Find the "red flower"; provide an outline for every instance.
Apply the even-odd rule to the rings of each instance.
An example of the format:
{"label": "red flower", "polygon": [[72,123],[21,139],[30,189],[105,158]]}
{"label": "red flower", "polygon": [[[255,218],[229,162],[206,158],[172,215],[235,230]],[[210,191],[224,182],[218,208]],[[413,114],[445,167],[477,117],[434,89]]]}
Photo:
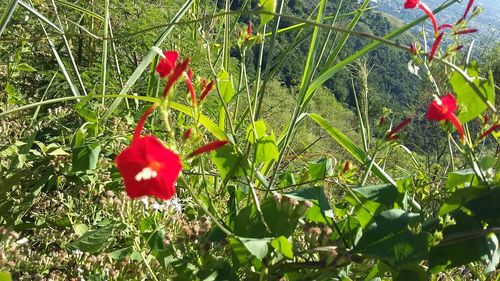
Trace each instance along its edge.
{"label": "red flower", "polygon": [[116,157],[115,162],[118,169],[124,180],[125,188],[128,196],[133,199],[139,197],[147,195],[154,196],[161,199],[166,200],[170,199],[175,193],[175,183],[179,175],[182,168],[181,161],[178,155],[164,146],[155,136],[141,136],[141,132],[148,115],[152,113],[157,106],[156,103],[145,112],[139,121],[135,130],[131,145],[126,148]]}
{"label": "red flower", "polygon": [[439,28],[438,29],[437,21],[431,9],[424,3],[419,0],[407,0],[404,5],[405,10],[406,9],[413,9],[417,7],[419,8],[428,16],[432,23],[434,28],[435,36],[437,36]]}
{"label": "red flower", "polygon": [[178,59],[179,55],[177,51],[165,51],[164,53],[164,57],[161,58],[156,68],[156,72],[158,72],[161,78],[163,78],[169,75],[175,67],[177,59]]}
{"label": "red flower", "polygon": [[427,120],[431,120],[442,121],[447,120],[453,124],[459,134],[461,139],[464,140],[464,131],[462,126],[460,122],[456,116],[454,112],[456,111],[457,107],[457,103],[455,97],[449,92],[447,95],[441,98],[436,96],[435,100],[431,102],[428,108],[426,115]]}
{"label": "red flower", "polygon": [[433,45],[429,54],[429,62],[432,62],[433,59],[439,45],[443,37],[444,33],[440,33],[433,44]]}
{"label": "red flower", "polygon": [[190,154],[190,156],[194,156],[200,154],[212,151],[213,150],[215,150],[225,145],[230,142],[227,140],[216,140],[197,149]]}
{"label": "red flower", "polygon": [[386,138],[388,140],[393,140],[399,137],[395,134],[397,133],[411,122],[413,117],[409,117],[405,119],[390,131],[387,133]]}

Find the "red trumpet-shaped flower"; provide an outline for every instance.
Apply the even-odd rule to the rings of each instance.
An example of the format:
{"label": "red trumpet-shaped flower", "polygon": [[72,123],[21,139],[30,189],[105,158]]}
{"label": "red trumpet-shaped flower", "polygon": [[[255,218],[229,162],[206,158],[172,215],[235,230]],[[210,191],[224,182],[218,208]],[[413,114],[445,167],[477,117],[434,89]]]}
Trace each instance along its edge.
{"label": "red trumpet-shaped flower", "polygon": [[455,114],[457,107],[457,102],[454,96],[449,92],[447,95],[441,98],[436,96],[434,101],[431,102],[428,108],[426,115],[427,120],[443,121],[446,120],[452,123],[457,130],[459,134],[461,139],[464,140],[464,131],[462,125]]}
{"label": "red trumpet-shaped flower", "polygon": [[431,21],[434,28],[435,36],[437,36],[439,28],[438,29],[437,21],[431,9],[424,3],[419,0],[407,0],[404,5],[405,10],[406,9],[413,9],[417,7],[421,9],[429,18]]}
{"label": "red trumpet-shaped flower", "polygon": [[155,136],[141,136],[141,132],[147,118],[158,105],[152,105],[143,115],[137,124],[131,144],[126,148],[116,157],[115,162],[118,169],[124,180],[125,188],[127,195],[132,199],[143,196],[150,195],[165,200],[169,199],[176,193],[175,184],[182,168],[181,161],[178,155],[164,146]]}
{"label": "red trumpet-shaped flower", "polygon": [[163,78],[169,75],[174,70],[179,54],[177,51],[165,51],[163,55],[164,55],[160,60],[156,68],[156,72],[158,72],[161,78]]}

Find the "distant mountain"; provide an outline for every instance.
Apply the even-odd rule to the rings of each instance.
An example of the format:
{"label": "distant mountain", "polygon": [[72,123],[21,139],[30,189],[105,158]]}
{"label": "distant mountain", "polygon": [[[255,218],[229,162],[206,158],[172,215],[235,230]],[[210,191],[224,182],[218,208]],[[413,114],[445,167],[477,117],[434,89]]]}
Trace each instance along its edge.
{"label": "distant mountain", "polygon": [[[470,27],[479,29],[479,31],[474,37],[483,43],[485,43],[493,38],[498,38],[500,35],[500,0],[478,0],[480,1],[475,1],[474,6],[482,7],[483,12],[471,21]],[[400,19],[406,22],[410,22],[423,14],[421,11],[413,10],[407,10],[403,8],[404,0],[372,0],[372,6],[376,6],[378,10],[387,13]],[[468,1],[462,1],[462,3],[456,3],[439,13],[438,17],[438,24],[449,23],[455,23],[462,15],[467,5]],[[425,0],[424,2],[432,9],[439,7],[444,1],[442,0]]]}

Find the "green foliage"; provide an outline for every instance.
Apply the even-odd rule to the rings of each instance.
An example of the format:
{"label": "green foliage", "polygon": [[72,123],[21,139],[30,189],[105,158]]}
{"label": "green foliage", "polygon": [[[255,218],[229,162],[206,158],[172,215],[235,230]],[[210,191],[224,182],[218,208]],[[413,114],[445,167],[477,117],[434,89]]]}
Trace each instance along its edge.
{"label": "green foliage", "polygon": [[[4,1],[7,8],[0,22],[0,85],[0,281],[29,279],[146,280],[432,280],[441,278],[490,280],[498,275],[500,211],[498,131],[485,133],[499,124],[495,93],[498,75],[496,47],[459,71],[467,58],[448,50],[460,42],[447,32],[448,52],[443,48],[431,65],[423,51],[412,55],[405,46],[420,40],[420,34],[402,34],[428,19],[424,16],[408,24],[372,9],[370,1],[192,1],[146,1],[72,2],[57,0],[50,2]],[[159,105],[145,122],[141,135],[153,135],[182,159],[182,172],[177,179],[175,197],[165,202],[149,196],[132,201],[124,190],[124,182],[113,161],[129,145],[138,119],[153,102]],[[182,73],[165,99],[160,93],[171,76],[160,78],[155,69],[162,58],[157,49],[179,51],[181,61],[189,58],[196,101],[212,79],[215,85],[205,101],[194,106],[185,83],[189,72]],[[459,100],[457,115],[467,133],[464,141],[449,133],[450,124],[425,121],[425,110],[432,97],[452,90]],[[200,156],[190,153],[207,144],[226,144]],[[155,188],[164,175],[158,179],[139,179],[137,185]],[[404,128],[396,125],[410,115],[414,120]],[[248,21],[257,23],[247,38]],[[281,16],[269,15],[258,11],[281,12]],[[468,18],[456,29],[469,26]],[[408,69],[408,60],[414,67],[413,75]],[[447,8],[454,0],[435,10]]]}

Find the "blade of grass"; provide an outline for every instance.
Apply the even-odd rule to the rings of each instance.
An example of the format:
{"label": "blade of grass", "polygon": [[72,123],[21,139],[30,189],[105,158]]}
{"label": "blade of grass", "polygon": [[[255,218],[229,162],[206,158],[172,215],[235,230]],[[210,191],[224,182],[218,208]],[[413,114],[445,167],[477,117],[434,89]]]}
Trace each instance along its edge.
{"label": "blade of grass", "polygon": [[70,61],[74,71],[84,95],[87,95],[87,93],[77,65],[72,52],[71,49],[69,42],[64,34],[65,32],[62,22],[59,15],[57,7],[54,0],[52,0],[52,3],[60,29],[63,31],[63,35],[61,35],[62,38],[65,45],[66,50],[67,50]]}
{"label": "blade of grass", "polygon": [[[77,87],[74,84],[68,72],[64,63],[59,55],[53,42],[50,38],[47,38],[49,45],[50,48],[60,68],[60,69],[64,76],[69,86],[72,93],[75,97],[80,97],[80,94]],[[43,31],[47,36],[47,32],[42,21],[40,20],[39,20]]]}
{"label": "blade of grass", "polygon": [[[154,57],[156,53],[152,48],[144,57],[141,62],[127,81],[122,89],[119,94],[124,95],[129,92],[140,77],[151,61]],[[161,34],[153,46],[159,47],[164,41],[173,29],[175,27],[175,23],[178,23],[191,6],[195,0],[187,0],[174,17],[171,21],[171,23]],[[106,117],[113,113],[115,109],[119,106],[123,98],[118,96],[109,107],[107,111],[105,112],[104,117]]]}
{"label": "blade of grass", "polygon": [[69,8],[73,9],[82,13],[98,19],[100,20],[104,20],[104,17],[89,10],[70,2],[62,0],[54,0],[58,3],[68,8]]}
{"label": "blade of grass", "polygon": [[19,0],[19,5],[23,7],[30,12],[40,19],[42,21],[46,23],[57,31],[58,31],[58,33],[64,34],[64,32],[55,24],[39,12],[31,5],[23,1]]}
{"label": "blade of grass", "polygon": [[[102,44],[102,52],[101,73],[101,79],[102,81],[101,94],[105,96],[106,90],[107,67],[107,60],[108,54],[107,56],[108,41],[103,39]],[[105,16],[103,34],[103,38],[107,38],[108,34],[109,20],[109,0],[105,0],[104,6]],[[103,107],[104,105],[104,98],[102,101]]]}
{"label": "blade of grass", "polygon": [[[318,45],[318,39],[320,31],[320,27],[316,26],[313,32],[309,50],[304,71],[301,82],[298,98],[294,112],[286,136],[284,140],[284,145],[280,149],[278,159],[276,162],[273,172],[270,178],[269,183],[268,189],[271,189],[273,182],[276,177],[285,153],[287,149],[289,144],[302,109],[302,105],[301,101],[306,93],[314,71],[314,63],[316,56]],[[317,14],[316,23],[322,24],[327,2],[326,0],[322,0],[319,5],[319,9]]]}
{"label": "blade of grass", "polygon": [[8,6],[5,10],[1,20],[0,23],[0,36],[1,36],[14,12],[18,4],[19,0],[12,0]]}
{"label": "blade of grass", "polygon": [[380,179],[386,183],[389,183],[394,186],[397,186],[397,183],[382,169],[375,163],[370,158],[363,149],[362,149],[353,142],[346,136],[334,127],[324,118],[317,114],[309,114],[310,118],[323,128],[334,140],[338,143],[351,155],[357,160],[365,166],[371,163],[371,171]]}

